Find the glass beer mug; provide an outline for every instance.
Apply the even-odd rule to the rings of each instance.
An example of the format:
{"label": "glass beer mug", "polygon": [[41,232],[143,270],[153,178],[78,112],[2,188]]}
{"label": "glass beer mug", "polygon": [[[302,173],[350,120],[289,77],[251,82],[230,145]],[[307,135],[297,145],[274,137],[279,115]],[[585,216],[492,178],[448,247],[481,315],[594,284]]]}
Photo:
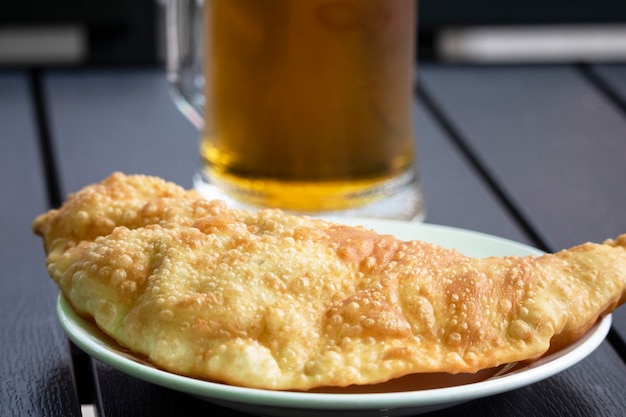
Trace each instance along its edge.
{"label": "glass beer mug", "polygon": [[424,214],[416,167],[413,89],[414,78],[416,17],[414,0],[169,0],[167,7],[167,69],[176,105],[202,133],[200,146],[201,166],[193,185],[206,198],[221,198],[236,207],[252,208],[275,207],[291,212],[315,215],[343,215],[422,220]]}

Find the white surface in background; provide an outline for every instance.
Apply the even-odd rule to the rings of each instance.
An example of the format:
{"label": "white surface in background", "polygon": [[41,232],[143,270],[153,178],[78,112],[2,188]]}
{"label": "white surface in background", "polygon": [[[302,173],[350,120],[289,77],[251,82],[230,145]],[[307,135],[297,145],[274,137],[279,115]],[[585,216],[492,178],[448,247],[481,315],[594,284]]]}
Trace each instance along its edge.
{"label": "white surface in background", "polygon": [[78,63],[86,56],[87,46],[86,34],[83,28],[77,25],[69,25],[67,26],[56,26],[16,27],[0,28],[0,63],[24,64],[37,63]]}
{"label": "white surface in background", "polygon": [[548,26],[504,26],[449,28],[443,29],[437,38],[436,48],[442,59],[446,61],[495,63],[502,62],[578,62],[621,61],[626,60],[626,25],[552,25]]}
{"label": "white surface in background", "polygon": [[97,414],[93,405],[89,404],[83,404],[82,406],[81,404],[81,409],[82,417],[97,417]]}

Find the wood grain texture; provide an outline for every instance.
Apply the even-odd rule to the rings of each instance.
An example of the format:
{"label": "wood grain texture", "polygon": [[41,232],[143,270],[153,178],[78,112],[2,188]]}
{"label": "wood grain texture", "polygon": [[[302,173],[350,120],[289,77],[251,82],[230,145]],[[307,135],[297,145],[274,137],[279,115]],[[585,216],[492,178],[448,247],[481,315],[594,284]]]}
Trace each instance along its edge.
{"label": "wood grain texture", "polygon": [[80,415],[72,378],[70,353],[67,339],[56,321],[54,305],[58,291],[48,276],[44,264],[44,255],[40,240],[31,233],[31,223],[34,217],[47,209],[45,185],[41,165],[33,106],[29,96],[29,86],[26,72],[0,72],[0,195],[0,284],[0,416],[65,416]]}
{"label": "wood grain texture", "polygon": [[98,378],[98,384],[100,396],[98,403],[98,412],[100,417],[126,417],[130,415],[137,417],[179,416],[192,417],[204,417],[212,415],[223,415],[227,417],[242,417],[247,415],[242,413],[215,405],[187,394],[159,386],[134,378],[129,377],[105,364],[95,360],[94,371]]}
{"label": "wood grain texture", "polygon": [[107,177],[114,169],[130,173],[156,175],[190,188],[193,175],[199,164],[198,149],[199,133],[184,117],[175,106],[169,95],[170,91],[163,70],[148,70],[122,71],[107,70],[78,72],[51,71],[45,79],[45,90],[49,101],[52,133],[58,146],[57,158],[59,162],[62,190],[65,194]]}
{"label": "wood grain texture", "polygon": [[[604,343],[583,362],[579,363],[568,370],[543,381],[517,390],[478,400],[453,408],[432,414],[433,417],[448,417],[465,415],[479,417],[486,416],[513,417],[538,416],[568,416],[583,417],[620,416],[623,404],[619,399],[623,394],[623,386],[612,384],[616,382],[624,383],[623,363],[615,368],[613,364],[621,362],[608,343]],[[607,373],[588,373],[586,365],[607,369]]]}
{"label": "wood grain texture", "polygon": [[451,122],[477,160],[481,163],[541,237],[550,250],[557,250],[587,241],[600,241],[626,231],[626,211],[616,207],[626,207],[626,188],[614,185],[626,177],[626,140],[626,118],[573,67],[523,67],[455,67],[423,66],[420,73],[422,84],[440,107],[444,108]]}
{"label": "wood grain texture", "polygon": [[532,245],[533,243],[497,197],[451,140],[420,100],[416,116],[418,161],[427,215],[426,222],[433,224],[440,224],[488,233]]}

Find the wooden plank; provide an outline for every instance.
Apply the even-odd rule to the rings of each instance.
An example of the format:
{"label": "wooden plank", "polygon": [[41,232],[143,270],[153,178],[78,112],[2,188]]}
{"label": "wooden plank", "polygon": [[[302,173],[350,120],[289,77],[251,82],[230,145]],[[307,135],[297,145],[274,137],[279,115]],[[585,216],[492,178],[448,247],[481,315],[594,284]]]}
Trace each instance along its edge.
{"label": "wooden plank", "polygon": [[0,289],[0,374],[0,416],[78,416],[80,411],[72,377],[70,352],[68,342],[55,318],[55,302],[58,291],[46,272],[41,240],[31,233],[31,223],[35,216],[47,210],[47,194],[39,151],[33,105],[29,97],[28,75],[24,72],[0,72],[0,203]]}
{"label": "wooden plank", "polygon": [[626,188],[617,186],[615,182],[626,177],[626,142],[624,138],[626,119],[574,69],[569,67],[431,67],[424,65],[421,71],[421,83],[438,105],[445,108],[449,119],[473,154],[489,172],[550,249],[556,250],[587,241],[600,241],[626,231],[626,211],[617,208],[626,206]]}
{"label": "wooden plank", "polygon": [[218,406],[204,400],[179,392],[149,383],[138,379],[132,378],[96,360],[94,369],[98,379],[99,391],[102,396],[98,402],[101,406],[99,410],[99,416],[114,417],[128,417],[130,409],[133,417],[181,416],[190,417],[204,417],[214,415],[230,417],[244,417],[248,415],[236,411]]}
{"label": "wooden plank", "polygon": [[421,182],[427,214],[426,221],[433,224],[440,224],[488,233],[532,245],[532,240],[528,237],[508,211],[504,208],[502,203],[485,182],[481,180],[478,172],[459,151],[422,102],[419,102],[416,119],[418,128],[417,137],[418,161]]}
{"label": "wooden plank", "polygon": [[189,188],[199,160],[197,148],[199,133],[175,107],[169,96],[169,89],[163,71],[153,70],[138,70],[125,72],[103,71],[84,73],[62,71],[50,73],[46,79],[46,92],[51,101],[52,135],[59,144],[57,155],[62,189],[65,194],[78,189],[87,184],[101,180],[117,169],[124,172],[157,175]]}

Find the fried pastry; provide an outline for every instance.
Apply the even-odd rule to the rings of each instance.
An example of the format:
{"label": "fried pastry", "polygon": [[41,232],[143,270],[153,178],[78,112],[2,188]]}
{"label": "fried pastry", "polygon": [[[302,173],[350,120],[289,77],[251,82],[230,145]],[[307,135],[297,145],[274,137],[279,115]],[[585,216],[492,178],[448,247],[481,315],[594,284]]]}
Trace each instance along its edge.
{"label": "fried pastry", "polygon": [[420,241],[403,241],[360,228],[265,209],[255,213],[229,208],[223,202],[203,200],[199,195],[157,178],[115,174],[70,196],[62,207],[35,218],[32,229],[44,239],[48,271],[75,310],[95,323],[121,345],[150,359],[155,366],[179,374],[242,386],[281,390],[377,383],[412,373],[433,372],[464,373],[535,358],[574,341],[599,319],[626,301],[626,235],[598,244],[587,243],[552,255],[474,259],[455,251]]}

